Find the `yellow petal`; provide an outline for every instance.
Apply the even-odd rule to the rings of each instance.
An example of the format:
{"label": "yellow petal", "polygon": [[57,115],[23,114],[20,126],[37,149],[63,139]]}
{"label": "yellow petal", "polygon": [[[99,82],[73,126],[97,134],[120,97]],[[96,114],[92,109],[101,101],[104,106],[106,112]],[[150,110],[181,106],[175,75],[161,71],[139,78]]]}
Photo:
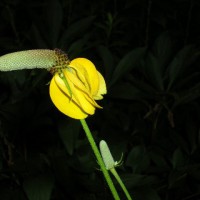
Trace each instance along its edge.
{"label": "yellow petal", "polygon": [[79,119],[84,119],[89,115],[83,111],[74,101],[70,100],[70,97],[68,96],[61,90],[60,89],[55,81],[55,78],[53,77],[50,84],[50,95],[51,99],[54,104],[58,109],[60,111],[66,115],[72,118]]}
{"label": "yellow petal", "polygon": [[104,79],[105,78],[101,75],[102,74],[97,71],[98,72],[99,80],[99,88],[97,92],[93,97],[95,100],[99,100],[103,99],[103,96],[101,96],[107,93],[107,91],[106,84]]}
{"label": "yellow petal", "polygon": [[[70,105],[69,103],[71,102],[76,105],[79,109],[80,110],[86,114],[88,114],[93,115],[95,111],[95,107],[97,107],[101,108],[91,97],[90,98],[88,94],[81,90],[77,87],[71,81],[69,77],[74,75],[72,73],[65,71],[65,75],[69,85],[70,86],[71,94],[70,93],[69,89],[68,89],[63,81],[59,76],[58,74],[55,74],[53,78],[57,86],[58,90],[60,90],[62,94],[62,99],[66,99],[61,103],[65,106],[67,101],[68,105],[69,107]],[[55,97],[54,102],[52,97],[52,100],[58,109],[62,111],[63,110],[59,109],[59,104],[62,102],[57,98],[61,98],[56,96],[53,97]],[[79,118],[79,116],[75,117],[76,113],[76,111],[74,111],[74,117],[72,118]],[[72,116],[66,113],[66,111],[62,113],[64,113],[69,116],[72,117]],[[78,80],[76,81],[81,83],[79,85],[82,83]],[[50,88],[50,93],[51,91],[51,86]]]}
{"label": "yellow petal", "polygon": [[77,73],[77,75],[80,79],[85,85],[87,87],[88,87],[91,94],[92,95],[97,93],[99,88],[99,77],[96,69],[93,63],[89,60],[85,58],[76,58],[70,62],[70,67],[74,68]]}
{"label": "yellow petal", "polygon": [[[100,108],[101,108],[95,101],[93,97],[90,92],[85,86],[79,79],[77,76],[67,69],[64,69],[63,71],[66,78],[70,84],[71,90],[72,88],[72,95],[73,94],[76,101],[80,103],[79,104],[86,112],[90,112],[88,110],[88,102],[94,106]],[[67,89],[66,86],[63,81],[59,78],[59,80],[58,78],[59,84],[63,91],[67,92],[69,92],[65,90]],[[77,96],[76,92],[78,92],[83,95],[81,96]],[[85,107],[87,108],[86,110],[84,109]],[[83,101],[86,100],[87,100],[87,102]],[[62,81],[63,83],[60,82]]]}

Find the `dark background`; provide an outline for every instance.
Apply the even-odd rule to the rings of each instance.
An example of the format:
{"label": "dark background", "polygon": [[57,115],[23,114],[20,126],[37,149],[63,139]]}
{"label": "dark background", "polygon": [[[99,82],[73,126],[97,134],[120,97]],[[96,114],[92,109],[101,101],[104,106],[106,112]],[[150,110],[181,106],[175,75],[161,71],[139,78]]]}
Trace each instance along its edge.
{"label": "dark background", "polygon": [[[43,48],[48,49],[60,48],[67,53],[70,59],[77,57],[85,57],[93,61],[98,69],[105,77],[108,89],[108,93],[103,100],[98,103],[105,109],[96,111],[95,115],[86,119],[93,133],[97,143],[102,139],[106,140],[113,154],[115,160],[119,160],[123,152],[123,164],[117,169],[134,200],[200,200],[200,67],[200,0],[103,0],[99,1],[67,0],[34,0],[0,0],[0,55],[20,50]],[[108,200],[113,199],[111,195],[79,122],[61,114],[50,101],[48,84],[52,77],[46,70],[25,70],[21,71],[0,72],[0,200],[99,200]],[[123,192],[119,188],[121,199],[125,199]]]}

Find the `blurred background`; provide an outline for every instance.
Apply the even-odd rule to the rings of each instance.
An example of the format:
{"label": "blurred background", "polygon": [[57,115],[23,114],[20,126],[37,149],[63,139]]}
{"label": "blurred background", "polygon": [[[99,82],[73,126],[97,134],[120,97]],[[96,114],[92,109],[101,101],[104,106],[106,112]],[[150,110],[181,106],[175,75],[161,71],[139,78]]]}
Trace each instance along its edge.
{"label": "blurred background", "polygon": [[[0,0],[0,55],[21,50],[46,48],[50,49],[59,48],[66,52],[71,60],[76,57],[85,57],[91,60],[106,79],[108,94],[99,103],[105,109],[96,111],[95,115],[86,118],[98,145],[100,140],[106,140],[116,161],[120,159],[123,152],[123,164],[117,170],[132,196],[134,200],[200,200],[200,48],[200,2],[196,0],[103,0],[99,1],[63,0]],[[37,69],[20,71],[0,72],[0,200],[7,200],[111,200],[112,197],[83,131],[78,120],[71,119],[59,112],[50,100],[49,95],[49,82],[52,76],[47,71]],[[126,199],[123,193],[116,183],[122,200]]]}

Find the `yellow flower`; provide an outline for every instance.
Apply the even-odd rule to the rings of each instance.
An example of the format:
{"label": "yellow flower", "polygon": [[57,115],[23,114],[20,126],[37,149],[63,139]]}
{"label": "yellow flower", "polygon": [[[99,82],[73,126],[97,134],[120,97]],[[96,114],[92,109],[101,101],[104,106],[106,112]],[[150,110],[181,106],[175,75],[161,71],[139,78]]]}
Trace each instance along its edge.
{"label": "yellow flower", "polygon": [[75,59],[70,62],[67,57],[67,55],[58,49],[53,50],[43,49],[36,49],[34,50],[29,50],[16,52],[7,54],[0,57],[0,71],[7,71],[27,69],[42,68],[49,70],[54,74],[50,84],[50,96],[52,100],[55,105],[61,112],[70,117],[77,119],[84,119],[89,115],[93,115],[96,108],[101,108],[96,102],[95,100],[99,100],[103,98],[102,94],[106,94],[106,86],[105,81],[103,77],[96,69],[92,62],[85,58],[79,58]]}
{"label": "yellow flower", "polygon": [[[50,84],[50,96],[53,102],[58,109],[59,110],[66,115],[72,118],[79,119],[85,119],[89,115],[93,115],[96,108],[101,108],[96,102],[95,100],[99,100],[103,98],[102,94],[106,94],[106,86],[105,81],[103,77],[96,69],[93,63],[89,60],[85,58],[77,58],[69,62],[68,66],[60,71],[56,72],[53,77]],[[63,82],[63,75],[66,79],[69,87],[67,87],[64,81]]]}

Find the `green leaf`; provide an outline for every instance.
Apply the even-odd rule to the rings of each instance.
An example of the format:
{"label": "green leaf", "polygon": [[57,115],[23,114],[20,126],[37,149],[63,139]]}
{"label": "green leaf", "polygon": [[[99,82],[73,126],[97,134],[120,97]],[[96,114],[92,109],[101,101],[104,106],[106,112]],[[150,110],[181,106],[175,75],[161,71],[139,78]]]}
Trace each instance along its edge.
{"label": "green leaf", "polygon": [[175,82],[180,75],[184,72],[185,68],[187,65],[189,60],[194,53],[194,47],[191,45],[187,45],[189,46],[186,46],[182,49],[179,51],[170,64],[168,68],[168,71],[169,81],[167,89],[169,90]]}
{"label": "green leaf", "polygon": [[159,150],[158,150],[154,152],[150,152],[151,161],[156,165],[156,169],[157,167],[159,171],[164,171],[169,170],[170,166],[169,167],[168,163],[163,154],[159,153]]}
{"label": "green leaf", "polygon": [[33,177],[26,180],[24,182],[23,186],[26,194],[29,200],[50,200],[54,182],[53,177],[52,179],[51,175],[40,175],[42,176]]}
{"label": "green leaf", "polygon": [[192,178],[198,182],[200,181],[200,164],[199,163],[195,163],[188,166],[188,173],[190,176]]}
{"label": "green leaf", "polygon": [[183,167],[186,163],[187,161],[183,153],[180,149],[181,148],[177,148],[174,152],[173,154],[172,161],[173,168],[178,168]]}
{"label": "green leaf", "polygon": [[191,89],[192,87],[192,86],[196,80],[197,81],[199,82],[200,74],[200,72],[195,72],[193,73],[187,74],[185,77],[177,82],[175,86],[174,84],[173,90],[176,91],[182,91],[186,89],[184,88],[188,88],[189,85]]}
{"label": "green leaf", "polygon": [[103,61],[104,68],[105,72],[105,78],[107,81],[106,80],[107,84],[108,85],[109,85],[109,81],[111,80],[112,73],[114,69],[114,61],[112,53],[110,52],[108,48],[102,45],[100,46],[99,47],[98,45],[97,50],[100,56]]}
{"label": "green leaf", "polygon": [[128,155],[126,162],[126,165],[132,168],[133,172],[138,173],[139,173],[148,168],[150,163],[150,161],[148,153],[146,151],[144,146],[139,145],[134,147],[133,147],[129,154]]}
{"label": "green leaf", "polygon": [[121,59],[119,63],[116,67],[113,73],[112,79],[111,80],[110,85],[112,85],[117,81],[124,75],[128,73],[134,68],[136,68],[139,64],[142,57],[143,57],[146,50],[146,48],[142,47],[141,47],[133,50],[127,54]]}
{"label": "green leaf", "polygon": [[85,34],[82,38],[74,41],[69,47],[67,51],[71,60],[74,58],[78,57],[79,56],[82,51],[83,53],[84,45],[85,47],[88,41],[89,35],[90,34]]}
{"label": "green leaf", "polygon": [[157,89],[161,91],[163,91],[164,88],[163,83],[162,68],[161,70],[162,66],[158,64],[160,63],[159,62],[158,60],[152,53],[148,53],[145,59],[144,67],[145,73],[149,80],[150,80],[151,84],[152,85]]}
{"label": "green leaf", "polygon": [[[190,145],[190,151],[192,155],[195,151],[197,151],[199,147],[197,138],[198,136],[199,128],[194,121],[195,116],[194,118],[193,118],[189,116],[187,122],[185,126],[186,132],[189,133],[188,136],[188,141]],[[198,105],[193,108],[199,113],[200,106],[197,104]],[[186,116],[185,117],[186,119]]]}
{"label": "green leaf", "polygon": [[50,0],[45,7],[43,7],[41,11],[42,11],[43,15],[41,16],[37,14],[34,18],[36,19],[32,26],[32,28],[31,32],[32,36],[30,36],[30,41],[36,40],[37,45],[35,45],[41,48],[45,48],[49,47],[54,48],[58,47],[58,40],[60,36],[60,33],[62,29],[63,11],[63,10],[59,1],[54,0]]}
{"label": "green leaf", "polygon": [[71,45],[68,50],[69,57],[72,59],[76,57],[78,56],[76,55],[79,55],[82,51],[85,44],[85,41],[82,39],[78,40],[77,40],[73,43]]}
{"label": "green leaf", "polygon": [[174,102],[173,108],[174,108],[179,105],[188,103],[195,100],[200,97],[200,83],[197,83],[196,85],[189,89],[185,91],[181,92],[181,94],[176,95],[175,104]]}
{"label": "green leaf", "polygon": [[36,46],[40,49],[45,48],[43,49],[48,49],[49,46],[48,46],[47,42],[43,37],[39,28],[37,25],[33,24],[30,31],[31,31],[30,41],[31,40],[33,40],[34,41]]}
{"label": "green leaf", "polygon": [[169,64],[170,60],[171,57],[173,53],[172,48],[172,42],[169,36],[168,32],[165,32],[161,34],[156,40],[153,47],[153,54],[156,58],[159,66],[162,73],[163,75],[166,66]]}
{"label": "green leaf", "polygon": [[70,25],[63,34],[59,42],[60,45],[59,46],[64,49],[67,48],[67,45],[70,44],[70,43],[74,38],[80,36],[78,37],[82,37],[83,33],[91,26],[93,21],[95,18],[94,16],[91,16],[81,19],[78,21]]}
{"label": "green leaf", "polygon": [[48,2],[48,7],[45,9],[46,13],[47,20],[48,26],[48,33],[50,41],[48,42],[55,48],[57,45],[57,43],[61,29],[63,16],[63,11],[60,2],[55,0],[52,0]]}
{"label": "green leaf", "polygon": [[136,173],[132,174],[127,174],[129,173],[122,175],[121,176],[121,177],[125,185],[127,185],[128,188],[144,186],[150,185],[154,184],[158,182],[158,178],[155,176],[151,175],[147,175],[135,174]]}
{"label": "green leaf", "polygon": [[146,95],[140,90],[132,84],[128,83],[119,83],[110,88],[109,93],[108,95],[113,98],[117,98],[129,100],[142,100],[146,97],[148,96]]}
{"label": "green leaf", "polygon": [[141,80],[137,80],[136,78],[132,77],[132,79],[130,80],[132,84],[146,96],[149,96],[147,97],[151,99],[155,98],[155,94],[157,94],[157,92],[152,86],[147,83],[145,83],[145,82]]}
{"label": "green leaf", "polygon": [[76,120],[73,120],[69,119],[69,121],[63,120],[60,119],[58,123],[58,131],[64,145],[67,151],[70,155],[72,155],[74,150],[79,133],[80,129],[80,122]]}
{"label": "green leaf", "polygon": [[173,170],[170,174],[168,178],[169,180],[169,188],[179,188],[184,186],[185,184],[185,183],[187,176],[187,172],[183,171],[179,171]]}
{"label": "green leaf", "polygon": [[169,137],[173,142],[175,144],[182,150],[185,152],[187,152],[189,154],[190,152],[189,145],[187,140],[184,136],[183,138],[183,134],[180,134],[180,132],[175,131],[175,129],[171,130],[169,133]]}
{"label": "green leaf", "polygon": [[161,200],[161,199],[157,193],[156,190],[152,189],[148,187],[141,187],[143,188],[138,188],[140,189],[136,190],[135,195],[135,199],[140,200]]}

